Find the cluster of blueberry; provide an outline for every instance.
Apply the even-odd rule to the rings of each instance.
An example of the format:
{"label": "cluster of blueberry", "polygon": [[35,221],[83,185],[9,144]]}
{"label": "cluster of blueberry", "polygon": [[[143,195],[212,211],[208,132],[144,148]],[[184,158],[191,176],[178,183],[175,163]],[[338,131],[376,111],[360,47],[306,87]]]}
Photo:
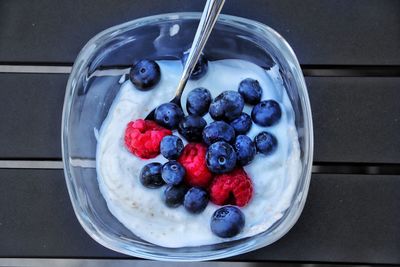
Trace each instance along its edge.
{"label": "cluster of blueberry", "polygon": [[170,160],[163,165],[155,162],[145,165],[142,169],[140,176],[140,181],[145,187],[152,188],[158,188],[167,183],[164,193],[164,201],[168,207],[177,207],[183,204],[187,211],[194,213],[200,213],[205,209],[208,203],[209,199],[207,191],[200,187],[192,187],[189,189],[187,184],[184,183],[184,179],[186,172],[186,170],[182,164],[177,161],[183,150],[184,146],[183,142],[179,137],[172,135],[163,137],[160,146],[162,156]]}
{"label": "cluster of blueberry", "polygon": [[[209,90],[205,88],[196,88],[188,94],[186,105],[187,117],[179,106],[173,103],[163,103],[155,109],[155,117],[156,126],[152,125],[146,128],[129,125],[125,135],[125,143],[130,151],[138,150],[138,145],[142,146],[150,158],[160,152],[169,161],[162,165],[156,162],[150,163],[144,166],[140,175],[140,181],[146,188],[159,188],[166,184],[164,195],[164,201],[168,207],[177,207],[183,204],[184,208],[189,212],[195,214],[200,213],[207,207],[209,200],[219,205],[226,205],[217,210],[212,217],[210,226],[213,233],[221,237],[231,237],[239,233],[243,227],[245,219],[243,214],[237,206],[244,206],[249,202],[253,191],[251,181],[242,167],[249,164],[258,152],[269,155],[277,149],[277,140],[275,136],[266,131],[259,132],[253,140],[246,135],[250,130],[253,123],[262,126],[271,126],[277,123],[281,117],[281,110],[279,104],[273,100],[261,101],[262,89],[258,81],[249,78],[242,81],[239,85],[238,91],[224,91],[213,100]],[[131,68],[130,79],[135,86],[141,90],[148,90],[158,83],[161,73],[158,65],[155,61],[143,60]],[[207,60],[202,55],[190,79],[200,79],[207,70]],[[254,106],[250,115],[242,111],[245,104]],[[186,147],[180,137],[171,134],[175,130],[190,143]],[[208,124],[203,117],[208,113],[214,121]],[[143,141],[137,142],[140,138],[148,142],[143,146]],[[147,149],[154,147],[151,153]],[[149,134],[145,139],[144,134]]]}

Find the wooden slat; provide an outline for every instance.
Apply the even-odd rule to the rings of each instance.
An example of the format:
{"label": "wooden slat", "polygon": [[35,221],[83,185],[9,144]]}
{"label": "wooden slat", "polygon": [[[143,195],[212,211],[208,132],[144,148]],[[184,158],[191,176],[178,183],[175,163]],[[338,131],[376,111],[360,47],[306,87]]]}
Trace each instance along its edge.
{"label": "wooden slat", "polygon": [[0,169],[0,249],[1,257],[115,257],[120,255],[104,248],[91,239],[79,224],[72,208],[62,170],[8,170]]}
{"label": "wooden slat", "polygon": [[321,174],[312,176],[311,186],[305,208],[298,222],[286,236],[271,246],[237,258],[248,260],[291,260],[369,263],[385,263],[400,264],[400,215],[400,194],[397,189],[400,184],[400,176],[366,175],[334,175]]}
{"label": "wooden slat", "polygon": [[[314,160],[318,162],[400,163],[400,140],[395,133],[400,132],[400,106],[397,101],[400,97],[400,78],[313,77],[305,79],[308,85],[313,113],[315,136],[315,155]],[[61,114],[67,75],[59,74],[0,74],[0,95],[3,103],[0,107],[0,124],[4,126],[0,128],[0,159],[25,158],[61,158],[60,145]],[[93,125],[88,119],[86,134],[93,135]],[[89,148],[81,147],[82,152],[90,152]],[[90,154],[84,155],[90,157]]]}
{"label": "wooden slat", "polygon": [[[293,47],[302,64],[400,65],[400,58],[397,47],[400,42],[400,2],[396,0],[341,0],[335,1],[327,0],[283,1],[263,0],[233,0],[226,3],[222,13],[240,16],[256,20],[271,26],[283,35]],[[189,11],[201,11],[204,1],[193,1],[175,0],[165,1],[149,0],[145,1],[135,0],[118,0],[114,1],[102,0],[71,1],[59,0],[41,0],[33,1],[11,0],[1,0],[0,5],[0,62],[73,62],[79,51],[90,38],[100,31],[114,25],[141,17],[162,13]]]}
{"label": "wooden slat", "polygon": [[0,106],[0,145],[0,158],[61,158],[61,121],[62,109],[67,79],[67,75],[61,74],[0,74],[0,98],[3,102]]}
{"label": "wooden slat", "polygon": [[[305,208],[298,222],[286,236],[272,245],[254,252],[232,258],[227,260],[250,261],[259,260],[340,262],[377,263],[400,264],[399,252],[400,248],[400,200],[400,176],[343,175],[314,175]],[[77,221],[73,212],[61,170],[0,170],[0,248],[0,257],[65,257],[126,258],[126,256],[105,249],[90,238],[82,229]]]}
{"label": "wooden slat", "polygon": [[400,163],[400,140],[397,135],[400,131],[400,106],[397,101],[400,97],[400,78],[370,78],[348,77],[344,78],[336,77],[306,78],[309,91],[314,123],[315,146],[315,155],[314,160],[320,162],[346,162],[369,163]]}

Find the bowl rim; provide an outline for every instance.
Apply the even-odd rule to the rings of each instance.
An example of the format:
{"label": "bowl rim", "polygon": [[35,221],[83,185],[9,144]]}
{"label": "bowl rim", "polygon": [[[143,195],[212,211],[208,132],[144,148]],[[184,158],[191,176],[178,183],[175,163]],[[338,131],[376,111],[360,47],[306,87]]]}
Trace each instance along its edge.
{"label": "bowl rim", "polygon": [[241,245],[240,249],[224,249],[220,251],[212,251],[208,253],[185,255],[186,253],[179,253],[167,256],[156,254],[147,249],[138,249],[136,245],[128,247],[114,240],[109,238],[106,234],[102,233],[90,219],[82,214],[82,210],[76,201],[78,195],[74,184],[70,168],[67,135],[68,137],[68,123],[71,112],[72,100],[75,90],[77,81],[75,79],[78,73],[82,73],[88,61],[88,57],[96,48],[96,43],[107,36],[110,37],[118,34],[124,31],[133,29],[146,24],[179,19],[185,20],[196,19],[200,19],[201,12],[177,12],[149,16],[136,19],[111,27],[100,32],[89,40],[79,53],[73,65],[67,84],[62,113],[61,136],[62,159],[64,167],[64,174],[69,194],[76,217],[83,228],[92,238],[105,247],[120,253],[153,260],[174,261],[199,261],[220,259],[252,251],[268,245],[276,241],[286,234],[294,225],[302,213],[308,193],[311,176],[314,141],[312,116],[310,103],[306,85],[301,70],[298,60],[293,50],[284,38],[277,32],[265,24],[249,19],[231,15],[221,14],[218,19],[217,23],[227,23],[231,26],[238,27],[251,25],[254,29],[264,34],[273,35],[280,43],[279,45],[285,49],[286,56],[290,57],[290,60],[293,65],[291,69],[296,70],[293,74],[297,80],[301,107],[304,113],[304,129],[308,129],[308,134],[305,134],[304,148],[307,153],[304,156],[304,161],[300,181],[303,180],[301,197],[295,200],[299,203],[296,212],[291,213],[291,223],[288,224],[270,239],[262,241],[263,236],[258,235],[251,237],[257,239]]}

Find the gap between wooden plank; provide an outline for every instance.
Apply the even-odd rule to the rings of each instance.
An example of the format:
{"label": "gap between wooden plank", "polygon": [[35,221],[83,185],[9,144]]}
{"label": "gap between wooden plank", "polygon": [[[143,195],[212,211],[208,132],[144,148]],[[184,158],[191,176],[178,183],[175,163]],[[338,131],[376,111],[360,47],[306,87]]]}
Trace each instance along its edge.
{"label": "gap between wooden plank", "polygon": [[[336,163],[332,162],[328,163],[324,163],[314,162],[312,169],[312,173],[317,174],[354,174],[377,175],[400,175],[400,164],[381,164],[347,163]],[[60,160],[0,160],[0,169],[63,169],[63,162]],[[74,158],[70,160],[70,166],[84,168],[96,168],[96,164],[95,159]]]}
{"label": "gap between wooden plank", "polygon": [[350,66],[344,65],[301,65],[304,76],[311,77],[396,77],[400,76],[400,66],[376,66],[348,65]]}
{"label": "gap between wooden plank", "polygon": [[0,65],[0,73],[34,73],[55,74],[68,74],[72,71],[72,66],[44,66],[24,65]]}
{"label": "gap between wooden plank", "polygon": [[[400,66],[377,66],[345,65],[301,65],[304,76],[311,77],[400,77]],[[0,73],[32,73],[55,74],[69,74],[72,69],[72,65],[67,64],[63,65],[52,64],[46,65],[34,64],[30,65],[14,64],[0,64]]]}
{"label": "gap between wooden plank", "polygon": [[63,162],[61,161],[38,160],[0,160],[0,169],[63,169]]}
{"label": "gap between wooden plank", "polygon": [[[189,264],[182,262],[161,262],[146,260],[134,259],[130,260],[120,259],[90,259],[68,258],[2,258],[0,261],[0,266],[57,266],[61,267],[74,266],[83,266],[112,267],[116,266],[121,267],[129,266],[156,267],[161,266],[163,267],[186,266]],[[334,263],[336,264],[328,263],[307,263],[285,262],[235,262],[219,261],[217,262],[194,262],[190,263],[190,266],[195,267],[239,267],[261,267],[265,266],[278,267],[341,267],[339,266],[348,267],[352,267],[385,266],[383,265],[373,265],[346,264]]]}

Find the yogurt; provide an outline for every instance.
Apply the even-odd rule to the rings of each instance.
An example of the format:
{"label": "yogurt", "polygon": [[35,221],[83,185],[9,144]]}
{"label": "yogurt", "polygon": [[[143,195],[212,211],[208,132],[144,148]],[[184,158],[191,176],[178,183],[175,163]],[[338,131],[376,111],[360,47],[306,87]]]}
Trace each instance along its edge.
{"label": "yogurt", "polygon": [[[202,87],[209,89],[213,98],[227,90],[237,90],[240,82],[248,77],[258,80],[263,90],[262,100],[273,99],[281,104],[282,114],[280,121],[272,127],[261,127],[253,124],[248,136],[253,139],[260,131],[268,131],[276,136],[278,143],[277,151],[268,156],[257,154],[253,161],[244,168],[252,181],[254,190],[252,200],[242,209],[246,222],[243,231],[238,235],[230,239],[219,238],[210,231],[210,222],[213,212],[220,207],[210,202],[205,210],[199,214],[190,214],[181,206],[177,208],[167,208],[162,199],[163,189],[147,189],[139,182],[139,175],[143,166],[151,162],[163,163],[168,161],[160,155],[152,160],[142,160],[128,151],[124,144],[124,134],[126,126],[130,121],[146,117],[148,113],[159,105],[172,99],[182,71],[182,63],[176,60],[157,60],[161,70],[161,80],[151,91],[138,91],[129,80],[121,80],[121,87],[99,132],[96,156],[96,165],[99,187],[111,213],[128,229],[144,240],[165,247],[179,247],[208,245],[251,236],[266,230],[279,220],[290,205],[301,174],[300,149],[294,119],[294,112],[283,84],[278,65],[266,70],[250,62],[236,59],[228,59],[216,61],[210,61],[206,75],[197,81],[189,80],[182,97],[182,109],[186,112],[185,102],[188,94],[193,88]],[[244,112],[251,114],[251,106],[245,105]],[[208,114],[204,117],[209,124],[212,120]]]}

